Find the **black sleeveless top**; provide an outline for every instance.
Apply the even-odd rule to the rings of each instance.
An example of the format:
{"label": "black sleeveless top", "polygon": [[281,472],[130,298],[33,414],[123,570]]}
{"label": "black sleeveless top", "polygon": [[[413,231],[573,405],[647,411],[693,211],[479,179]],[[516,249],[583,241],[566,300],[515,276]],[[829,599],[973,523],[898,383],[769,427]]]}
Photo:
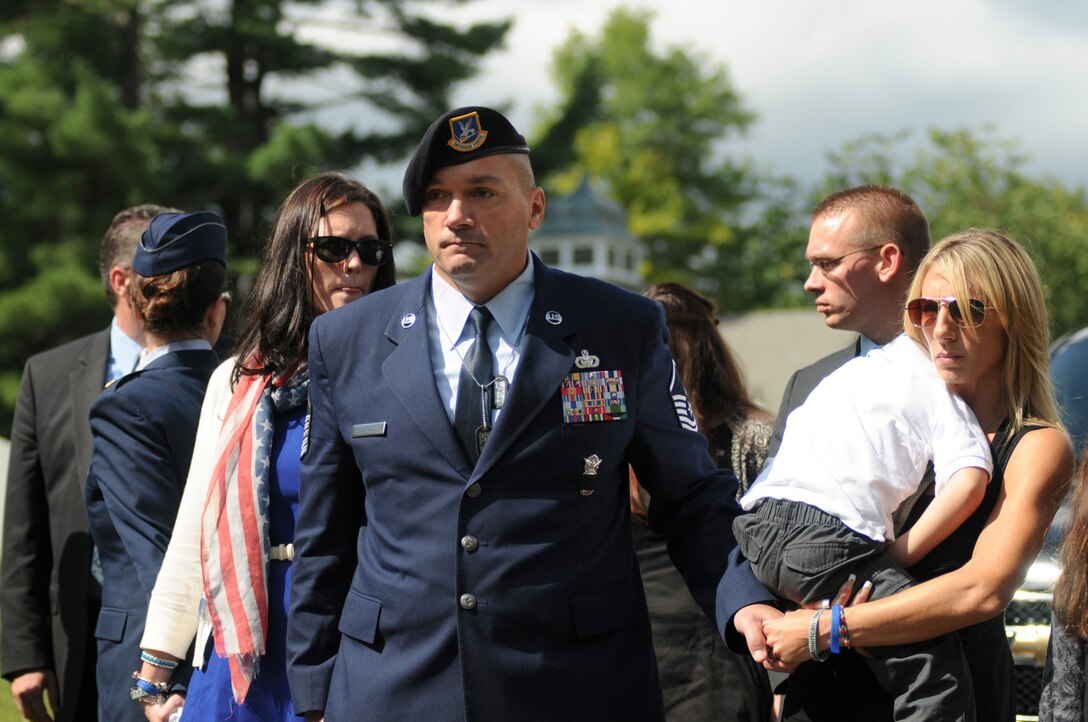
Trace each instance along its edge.
{"label": "black sleeveless top", "polygon": [[[962,567],[971,557],[975,544],[995,506],[1002,487],[1005,468],[1015,448],[1026,433],[1042,427],[1036,426],[1024,427],[1010,439],[1008,435],[1009,426],[1007,420],[999,429],[991,443],[994,471],[984,497],[977,510],[943,542],[917,564],[908,571],[919,580],[927,580]],[[933,499],[932,495],[926,494],[919,499],[908,517],[904,530],[914,525]]]}
{"label": "black sleeveless top", "polygon": [[[823,664],[810,663],[802,665],[788,680],[784,719],[792,722],[832,720],[836,722],[891,722],[893,718],[892,702],[858,654],[850,652],[832,657]],[[976,705],[976,719],[997,722],[1012,722],[1015,718],[1015,689],[1014,666],[1004,627],[1004,615],[1000,614],[993,618],[958,631],[971,673]],[[1036,426],[1025,427],[1010,437],[1007,419],[999,429],[991,443],[994,471],[983,500],[976,511],[940,545],[908,571],[918,579],[924,581],[962,567],[971,557],[977,539],[994,509],[1002,487],[1005,469],[1014,450],[1025,434],[1042,427]],[[904,527],[912,527],[933,498],[932,494],[924,494],[915,504]]]}

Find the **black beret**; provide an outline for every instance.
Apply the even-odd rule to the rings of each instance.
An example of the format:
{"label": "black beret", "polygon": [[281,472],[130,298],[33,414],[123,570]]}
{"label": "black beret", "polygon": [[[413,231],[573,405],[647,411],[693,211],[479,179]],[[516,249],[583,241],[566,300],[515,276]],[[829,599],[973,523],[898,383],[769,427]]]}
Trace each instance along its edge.
{"label": "black beret", "polygon": [[227,232],[222,220],[216,213],[209,211],[192,213],[166,213],[155,216],[141,236],[132,265],[137,274],[146,277],[160,276],[210,259],[226,266]]}
{"label": "black beret", "polygon": [[505,116],[493,109],[480,106],[468,106],[449,111],[431,124],[409,162],[404,176],[402,188],[409,215],[418,216],[422,209],[422,195],[436,169],[468,162],[490,155],[508,153],[529,154],[529,148],[524,137],[516,130]]}

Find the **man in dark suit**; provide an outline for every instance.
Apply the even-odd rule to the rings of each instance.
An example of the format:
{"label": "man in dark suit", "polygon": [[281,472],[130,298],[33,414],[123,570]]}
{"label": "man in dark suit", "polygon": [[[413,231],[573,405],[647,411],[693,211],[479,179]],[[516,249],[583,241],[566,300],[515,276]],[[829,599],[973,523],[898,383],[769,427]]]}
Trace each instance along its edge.
{"label": "man in dark suit", "polygon": [[94,638],[92,631],[100,603],[101,589],[92,572],[92,548],[83,501],[83,483],[90,461],[91,443],[87,411],[105,384],[133,370],[141,347],[142,329],[125,295],[137,241],[153,216],[170,209],[144,204],[116,215],[102,242],[99,267],[106,294],[115,311],[111,327],[31,357],[25,366],[13,423],[3,529],[3,555],[0,588],[0,654],[3,677],[11,681],[13,695],[23,715],[34,722],[49,720],[44,701],[46,693],[58,720],[94,720],[96,707]]}
{"label": "man in dark suit", "polygon": [[901,332],[905,298],[915,271],[930,245],[929,224],[921,208],[902,191],[891,187],[866,185],[837,192],[821,202],[811,213],[811,229],[805,254],[812,268],[804,284],[805,290],[813,295],[817,311],[824,315],[827,327],[858,333],[858,337],[847,346],[794,373],[787,384],[777,418],[769,450],[771,458],[777,452],[789,412],[803,403],[813,389],[822,379],[847,361],[889,341]]}
{"label": "man in dark suit", "polygon": [[[803,288],[814,295],[816,307],[829,327],[858,333],[858,337],[841,349],[792,374],[783,395],[768,453],[771,458],[777,453],[789,413],[802,404],[823,378],[850,360],[888,342],[901,332],[905,300],[915,271],[930,246],[929,224],[921,208],[903,192],[892,187],[867,185],[837,192],[822,201],[812,212],[810,235],[805,254],[812,268]],[[889,710],[890,700],[876,684],[849,683],[853,680],[871,681],[873,675],[855,655],[840,655],[821,665],[803,664],[778,691],[787,693],[783,718],[796,722],[808,720],[841,719],[842,709],[836,690],[866,698],[853,709]],[[782,680],[772,675],[772,685]]]}
{"label": "man in dark suit", "polygon": [[295,708],[311,719],[415,719],[451,720],[584,719],[663,720],[664,714],[645,601],[630,533],[628,463],[651,493],[650,526],[669,536],[669,551],[695,597],[722,634],[740,647],[738,629],[763,656],[762,619],[778,614],[739,556],[731,530],[736,482],[731,473],[716,469],[698,432],[666,346],[663,313],[652,302],[604,283],[552,270],[527,250],[527,236],[544,219],[545,195],[535,183],[524,138],[495,110],[473,107],[451,111],[432,124],[408,166],[403,186],[409,213],[423,216],[424,234],[434,264],[424,275],[317,318],[310,333],[311,423],[303,462],[288,638],[289,671]]}

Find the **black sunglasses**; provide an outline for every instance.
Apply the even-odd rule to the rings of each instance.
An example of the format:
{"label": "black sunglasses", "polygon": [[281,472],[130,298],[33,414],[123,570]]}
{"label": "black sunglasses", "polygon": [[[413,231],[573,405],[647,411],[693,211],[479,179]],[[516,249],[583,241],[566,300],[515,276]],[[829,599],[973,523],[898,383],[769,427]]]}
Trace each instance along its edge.
{"label": "black sunglasses", "polygon": [[323,236],[309,239],[310,244],[318,258],[329,263],[338,263],[344,261],[350,254],[352,250],[357,251],[362,263],[372,266],[383,266],[392,256],[392,242],[380,239],[366,239],[354,241],[337,236]]}
{"label": "black sunglasses", "polygon": [[987,308],[983,301],[976,299],[969,299],[966,312],[970,314],[970,324],[968,323],[962,304],[954,297],[937,299],[917,298],[909,301],[906,307],[909,320],[915,327],[926,328],[935,324],[941,305],[946,306],[953,322],[959,327],[978,326],[984,322]]}

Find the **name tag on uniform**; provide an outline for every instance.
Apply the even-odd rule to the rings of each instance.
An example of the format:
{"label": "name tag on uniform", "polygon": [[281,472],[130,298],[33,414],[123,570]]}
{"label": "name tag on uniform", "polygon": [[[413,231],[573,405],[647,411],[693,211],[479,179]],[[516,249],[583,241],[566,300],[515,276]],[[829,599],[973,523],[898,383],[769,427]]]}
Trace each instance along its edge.
{"label": "name tag on uniform", "polygon": [[627,418],[626,400],[622,372],[618,370],[572,372],[564,378],[561,389],[564,423],[585,423],[589,422],[622,420]]}
{"label": "name tag on uniform", "polygon": [[385,421],[379,422],[364,423],[353,425],[351,434],[352,438],[381,437],[386,436],[387,425]]}

